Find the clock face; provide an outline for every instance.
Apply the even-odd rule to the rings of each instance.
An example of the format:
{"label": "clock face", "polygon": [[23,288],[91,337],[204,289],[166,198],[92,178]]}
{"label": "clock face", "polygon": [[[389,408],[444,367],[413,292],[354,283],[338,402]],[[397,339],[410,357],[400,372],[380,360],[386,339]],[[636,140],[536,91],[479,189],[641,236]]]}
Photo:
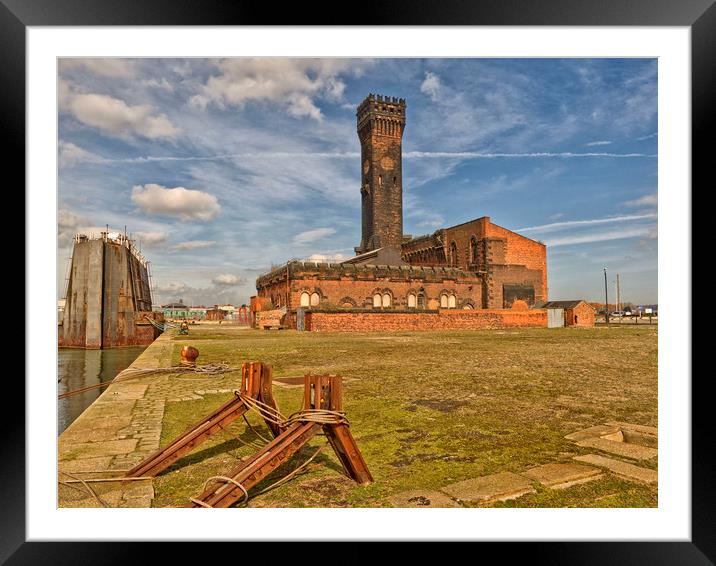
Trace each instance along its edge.
{"label": "clock face", "polygon": [[363,173],[366,174],[367,174],[370,168],[370,164],[369,160],[366,159],[363,164]]}
{"label": "clock face", "polygon": [[381,159],[380,163],[382,168],[386,170],[394,169],[393,168],[395,164],[394,161],[390,157],[386,156]]}

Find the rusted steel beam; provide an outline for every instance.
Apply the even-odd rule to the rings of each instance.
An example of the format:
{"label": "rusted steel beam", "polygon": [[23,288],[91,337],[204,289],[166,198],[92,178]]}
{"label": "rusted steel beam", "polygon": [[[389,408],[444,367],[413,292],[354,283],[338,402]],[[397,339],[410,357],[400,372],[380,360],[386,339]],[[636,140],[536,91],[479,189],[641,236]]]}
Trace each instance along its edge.
{"label": "rusted steel beam", "polygon": [[[138,477],[155,476],[192,451],[210,437],[244,415],[249,409],[241,398],[236,396],[205,417],[196,424],[188,429],[168,445],[155,452],[127,472],[125,477]],[[271,392],[271,367],[259,362],[252,362],[242,364],[241,394],[258,399],[276,408]],[[271,431],[275,435],[280,434],[280,429],[273,423],[266,421]]]}
{"label": "rusted steel beam", "polygon": [[351,433],[348,425],[342,424],[336,425],[324,425],[323,429],[326,436],[343,466],[347,474],[355,481],[361,485],[367,485],[374,481],[372,476],[354,438]]}
{"label": "rusted steel beam", "polygon": [[[187,507],[228,507],[245,498],[248,491],[289,459],[317,433],[323,430],[349,476],[361,485],[369,484],[374,480],[346,423],[324,424],[309,420],[308,422],[296,422],[283,431],[270,443],[250,459],[233,469],[223,477],[228,479],[215,478],[207,485],[207,489],[190,503]],[[321,376],[307,375],[304,379],[304,409],[321,409],[342,412],[342,378],[338,376],[320,375]]]}
{"label": "rusted steel beam", "polygon": [[[225,475],[243,486],[248,491],[284,463],[322,429],[320,424],[309,422],[307,423],[296,423],[291,426],[249,460]],[[229,507],[244,497],[244,492],[233,483],[228,482],[214,481],[212,486],[210,486],[200,495],[195,499],[202,501],[204,505],[192,501],[187,507]]]}

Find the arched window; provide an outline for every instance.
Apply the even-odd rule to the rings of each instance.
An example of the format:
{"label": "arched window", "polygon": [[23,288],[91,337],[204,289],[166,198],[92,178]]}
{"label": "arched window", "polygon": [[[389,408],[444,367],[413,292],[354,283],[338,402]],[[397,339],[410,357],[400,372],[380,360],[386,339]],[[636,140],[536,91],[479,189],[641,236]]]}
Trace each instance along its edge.
{"label": "arched window", "polygon": [[473,306],[469,303],[464,305],[463,310],[473,310]]}
{"label": "arched window", "polygon": [[300,297],[300,306],[302,307],[306,307],[310,306],[310,297],[309,293],[305,292],[303,292]]}
{"label": "arched window", "polygon": [[440,308],[448,308],[448,295],[444,293],[440,295]]}
{"label": "arched window", "polygon": [[381,294],[377,293],[373,296],[373,307],[376,308],[380,308],[382,304],[382,299]]}
{"label": "arched window", "polygon": [[457,246],[455,242],[453,241],[450,246],[450,260],[449,264],[453,267],[457,267],[458,263],[458,255]]}
{"label": "arched window", "polygon": [[418,309],[425,309],[426,302],[425,299],[425,294],[422,292],[418,293],[417,302]]}
{"label": "arched window", "polygon": [[311,294],[310,301],[310,306],[316,306],[319,304],[320,300],[320,296],[317,292],[313,292],[315,293]]}
{"label": "arched window", "polygon": [[407,297],[407,307],[410,308],[416,308],[417,304],[417,301],[416,296],[414,293],[410,293]]}
{"label": "arched window", "polygon": [[448,308],[455,308],[456,306],[456,299],[455,295],[449,295],[448,298]]}
{"label": "arched window", "polygon": [[391,295],[388,293],[384,293],[382,297],[382,304],[383,308],[390,307],[391,305]]}

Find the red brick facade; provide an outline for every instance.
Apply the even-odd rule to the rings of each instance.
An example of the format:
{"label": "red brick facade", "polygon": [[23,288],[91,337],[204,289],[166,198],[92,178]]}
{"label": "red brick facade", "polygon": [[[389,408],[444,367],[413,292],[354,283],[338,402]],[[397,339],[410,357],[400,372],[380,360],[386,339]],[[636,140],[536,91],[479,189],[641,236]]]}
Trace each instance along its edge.
{"label": "red brick facade", "polygon": [[565,309],[565,326],[590,327],[595,326],[595,310],[590,305],[585,302],[581,302],[576,307]]}
{"label": "red brick facade", "polygon": [[370,312],[333,312],[307,311],[305,315],[305,331],[352,332],[429,330],[482,329],[493,329],[513,327],[547,327],[546,311],[541,309],[533,309],[526,311],[482,309],[484,310],[442,310],[431,312],[410,312],[402,311],[374,313]]}
{"label": "red brick facade", "polygon": [[[482,304],[482,279],[475,274],[456,269],[440,267],[380,266],[292,262],[257,279],[258,300],[269,301],[276,307],[285,306],[291,311],[301,306],[311,308],[363,308],[371,310],[390,310],[414,308],[420,310],[441,308],[441,300],[453,305],[457,309],[480,309]],[[374,306],[376,295],[380,295],[381,301],[380,306]],[[409,304],[409,295],[414,295],[414,305]]]}
{"label": "red brick facade", "polygon": [[[455,226],[439,230],[432,235],[413,239],[402,245],[403,260],[413,265],[445,265],[480,274],[484,283],[483,308],[509,308],[514,300],[523,300],[531,306],[547,299],[546,245],[530,239],[492,223],[489,217],[483,217],[478,219]],[[505,285],[511,292],[505,293]]]}

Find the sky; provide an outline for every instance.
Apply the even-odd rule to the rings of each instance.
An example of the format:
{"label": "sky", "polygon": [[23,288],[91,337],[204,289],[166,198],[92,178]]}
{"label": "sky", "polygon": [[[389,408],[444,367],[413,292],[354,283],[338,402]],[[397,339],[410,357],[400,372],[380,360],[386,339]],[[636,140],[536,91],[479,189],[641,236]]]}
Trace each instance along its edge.
{"label": "sky", "polygon": [[616,273],[620,274],[622,302],[657,303],[657,61],[653,59],[282,59],[278,58],[182,59],[91,59],[59,60],[58,219],[58,299],[64,295],[73,234],[104,230],[129,231],[150,263],[156,305],[182,299],[187,305],[247,304],[260,274],[291,259],[346,259],[361,240],[360,147],[356,131],[356,106],[370,93],[406,98],[406,123],[403,141],[403,232],[417,236],[483,216],[547,245],[549,299],[604,301],[604,266],[608,271],[611,303]]}

